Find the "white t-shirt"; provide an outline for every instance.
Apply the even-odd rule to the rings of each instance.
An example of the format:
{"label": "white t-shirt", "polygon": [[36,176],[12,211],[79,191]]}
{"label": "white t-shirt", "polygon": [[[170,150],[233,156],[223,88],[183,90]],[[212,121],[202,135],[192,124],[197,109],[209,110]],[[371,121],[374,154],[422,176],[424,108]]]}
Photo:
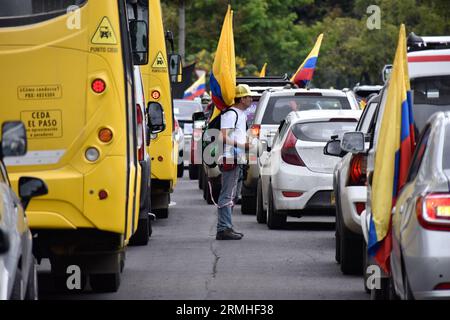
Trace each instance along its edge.
{"label": "white t-shirt", "polygon": [[[221,129],[233,129],[235,130],[230,130],[229,137],[234,140],[235,140],[240,144],[246,144],[246,123],[247,119],[246,115],[244,111],[234,107],[229,108],[234,110],[237,112],[228,111],[221,116]],[[229,146],[226,146],[224,152],[225,156],[231,156]],[[236,112],[238,117],[237,123],[236,121]],[[238,152],[243,150],[234,150]],[[234,126],[236,122],[236,127]]]}

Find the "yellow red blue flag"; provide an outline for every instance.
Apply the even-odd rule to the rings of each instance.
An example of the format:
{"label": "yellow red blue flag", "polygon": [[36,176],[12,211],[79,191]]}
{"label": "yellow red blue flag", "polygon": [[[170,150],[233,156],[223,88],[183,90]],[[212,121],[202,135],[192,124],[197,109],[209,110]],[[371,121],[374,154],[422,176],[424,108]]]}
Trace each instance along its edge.
{"label": "yellow red blue flag", "polygon": [[385,272],[390,272],[389,259],[392,247],[391,236],[391,211],[396,201],[399,192],[405,183],[414,147],[413,122],[412,108],[407,94],[410,88],[407,63],[406,35],[405,26],[401,25],[396,53],[391,76],[384,101],[384,111],[381,122],[380,133],[375,158],[375,163],[371,196],[372,212],[369,230],[368,252]]}
{"label": "yellow red blue flag", "polygon": [[323,37],[323,34],[320,34],[311,52],[300,66],[296,72],[292,77],[290,81],[297,85],[301,88],[305,88],[309,83],[312,79],[315,69],[317,62],[322,41]]}
{"label": "yellow red blue flag", "polygon": [[259,78],[260,76],[261,78],[266,76],[266,71],[267,63],[264,63],[264,64],[260,72]]}
{"label": "yellow red blue flag", "polygon": [[192,84],[189,88],[185,90],[183,99],[189,100],[193,100],[197,97],[198,97],[202,96],[205,92],[206,91],[206,87],[205,83],[206,81],[206,77],[204,73],[199,79]]}
{"label": "yellow red blue flag", "polygon": [[[223,110],[234,104],[236,81],[236,73],[235,52],[233,30],[233,25],[232,21],[233,17],[233,12],[230,5],[229,6],[223,24],[219,41],[216,52],[210,77],[210,86],[212,94],[212,99],[215,105],[219,110]],[[212,115],[217,114],[217,111]]]}

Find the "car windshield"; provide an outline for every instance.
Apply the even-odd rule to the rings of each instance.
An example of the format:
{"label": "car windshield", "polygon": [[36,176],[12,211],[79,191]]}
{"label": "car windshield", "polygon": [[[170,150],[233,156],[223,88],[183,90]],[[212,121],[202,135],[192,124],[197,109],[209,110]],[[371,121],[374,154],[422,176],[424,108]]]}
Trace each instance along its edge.
{"label": "car windshield", "polygon": [[330,140],[331,136],[338,135],[339,138],[341,138],[345,132],[354,131],[356,127],[357,123],[356,118],[354,122],[346,121],[330,121],[318,122],[298,123],[293,126],[292,131],[296,138],[303,141],[318,142],[326,142]]}
{"label": "car windshield", "polygon": [[442,162],[443,169],[450,169],[450,125],[449,123],[446,127],[444,142],[443,157],[443,164]]}
{"label": "car windshield", "polygon": [[351,109],[351,107],[347,97],[314,96],[275,96],[270,98],[265,110],[262,121],[262,124],[279,124],[290,112],[294,111],[317,110],[332,110]]}
{"label": "car windshield", "polygon": [[413,110],[415,125],[418,132],[420,132],[424,127],[429,118],[435,113],[441,111],[450,111],[450,76],[439,76],[437,77],[430,77],[418,78],[411,80],[411,87],[413,91]]}
{"label": "car windshield", "polygon": [[202,108],[201,103],[199,103],[194,101],[184,100],[174,100],[174,113],[178,120],[181,121],[192,121],[192,114],[196,112],[200,112],[204,110]]}

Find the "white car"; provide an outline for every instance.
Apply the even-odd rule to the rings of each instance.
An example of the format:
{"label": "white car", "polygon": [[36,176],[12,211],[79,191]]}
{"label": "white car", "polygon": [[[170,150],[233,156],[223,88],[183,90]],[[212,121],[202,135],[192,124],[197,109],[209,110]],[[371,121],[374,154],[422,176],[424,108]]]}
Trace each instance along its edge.
{"label": "white car", "polygon": [[345,132],[354,130],[361,115],[361,110],[312,110],[310,111],[299,111],[290,113],[280,127],[274,138],[270,152],[262,150],[260,173],[261,171],[260,187],[257,196],[257,210],[257,218],[259,223],[264,221],[263,213],[266,212],[265,220],[270,229],[282,228],[286,221],[287,216],[301,217],[310,213],[310,209],[334,209],[333,190],[333,170],[339,159],[335,157],[324,155],[323,150],[326,143],[332,136],[341,137]]}
{"label": "white car", "polygon": [[[261,96],[251,128],[251,135],[259,141],[266,141],[269,148],[270,148],[281,121],[285,119],[288,114],[293,111],[322,110],[360,110],[359,105],[352,91],[346,90],[312,89],[272,89],[264,92]],[[257,187],[260,174],[259,168],[260,164],[259,156],[254,155],[250,155],[249,159],[250,161],[246,176],[243,183],[242,192],[242,213],[255,213],[257,206]]]}
{"label": "white car", "polygon": [[178,120],[176,116],[174,120],[175,125],[175,129],[173,133],[173,138],[178,144],[178,156],[177,173],[177,177],[181,178],[182,176],[183,178],[184,170],[184,153],[185,137],[183,131],[183,130],[180,126],[180,125]]}

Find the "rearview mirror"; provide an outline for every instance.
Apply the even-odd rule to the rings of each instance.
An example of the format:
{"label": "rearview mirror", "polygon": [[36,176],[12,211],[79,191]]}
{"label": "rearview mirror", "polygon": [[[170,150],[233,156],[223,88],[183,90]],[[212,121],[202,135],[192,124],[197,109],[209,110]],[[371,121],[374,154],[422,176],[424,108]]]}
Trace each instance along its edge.
{"label": "rearview mirror", "polygon": [[357,153],[364,152],[365,148],[365,138],[363,133],[361,132],[345,132],[342,139],[341,146],[342,150],[355,154]]}
{"label": "rearview mirror", "polygon": [[325,147],[323,153],[326,155],[331,156],[342,157],[347,153],[341,149],[341,141],[339,140],[334,139],[329,141],[328,141]]}
{"label": "rearview mirror", "polygon": [[6,230],[0,229],[0,254],[3,254],[9,251],[10,245],[9,236]]}
{"label": "rearview mirror", "polygon": [[21,156],[25,155],[27,151],[27,145],[26,130],[24,124],[20,121],[10,121],[3,123],[2,128],[1,154],[2,157],[6,157]]}
{"label": "rearview mirror", "polygon": [[129,22],[130,35],[132,48],[133,60],[133,65],[146,65],[148,62],[148,28],[147,23],[143,20],[133,20]]}
{"label": "rearview mirror", "polygon": [[162,107],[159,103],[155,102],[149,102],[148,106],[148,110],[149,124],[151,131],[152,134],[156,134],[161,132],[165,130],[166,126],[163,108]]}
{"label": "rearview mirror", "polygon": [[169,72],[170,78],[172,83],[181,83],[182,81],[182,59],[180,55],[178,54],[170,54],[168,55],[169,67]]}
{"label": "rearview mirror", "polygon": [[48,188],[44,181],[38,178],[30,177],[20,177],[18,182],[19,188],[19,195],[21,199],[23,209],[25,210],[28,205],[30,200],[34,197],[45,195],[48,193]]}

